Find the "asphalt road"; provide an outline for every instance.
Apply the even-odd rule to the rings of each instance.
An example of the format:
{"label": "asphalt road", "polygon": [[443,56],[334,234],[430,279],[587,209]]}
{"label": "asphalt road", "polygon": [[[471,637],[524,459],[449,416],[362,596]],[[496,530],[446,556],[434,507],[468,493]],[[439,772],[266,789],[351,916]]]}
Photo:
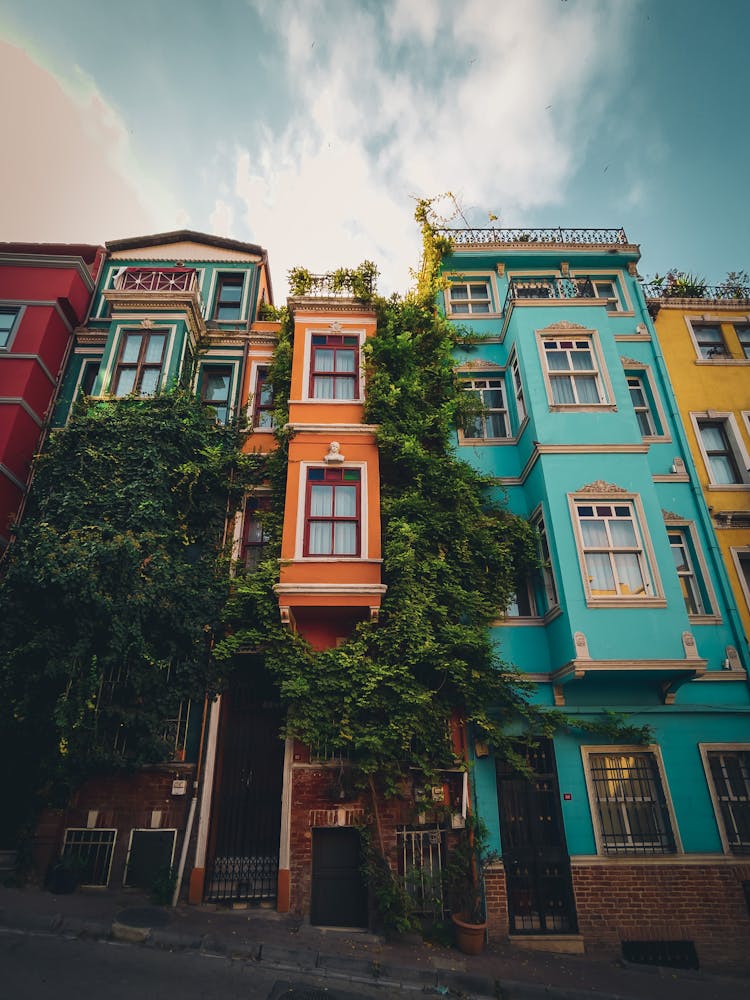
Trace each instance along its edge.
{"label": "asphalt road", "polygon": [[333,1000],[355,1000],[360,997],[386,999],[395,996],[414,996],[414,991],[402,991],[309,976],[297,972],[264,968],[253,964],[189,952],[169,952],[126,944],[34,934],[4,933],[0,934],[0,1000],[175,1000]]}

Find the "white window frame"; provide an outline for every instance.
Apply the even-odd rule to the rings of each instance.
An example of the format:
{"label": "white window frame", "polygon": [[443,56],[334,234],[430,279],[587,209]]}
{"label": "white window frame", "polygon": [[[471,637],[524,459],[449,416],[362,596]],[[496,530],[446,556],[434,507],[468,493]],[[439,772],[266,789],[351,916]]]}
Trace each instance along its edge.
{"label": "white window frame", "polygon": [[[634,315],[633,305],[630,298],[626,282],[623,282],[621,273],[617,271],[609,271],[575,270],[571,269],[571,278],[579,282],[588,279],[592,282],[597,298],[607,300],[608,304],[614,299],[616,308],[607,308],[607,314],[611,316],[627,316]],[[598,285],[605,282],[612,285],[614,296],[600,295]]]}
{"label": "white window frame", "polygon": [[229,424],[234,418],[236,406],[238,371],[239,366],[237,361],[230,359],[225,360],[218,357],[212,357],[210,355],[201,359],[196,375],[193,393],[208,406],[212,405],[209,401],[203,400],[203,378],[207,369],[218,368],[230,369],[230,384],[228,392],[227,409],[227,416],[225,424]]}
{"label": "white window frame", "polygon": [[123,873],[122,883],[123,887],[127,887],[127,878],[130,865],[134,833],[172,833],[172,847],[169,865],[173,867],[177,840],[177,828],[171,827],[141,827],[139,828],[132,828],[129,836],[127,852]]}
{"label": "white window frame", "polygon": [[15,338],[20,327],[23,316],[26,310],[26,305],[17,304],[13,302],[4,301],[0,301],[0,311],[6,314],[13,314],[13,318],[9,328],[7,338],[5,342],[0,344],[0,352],[10,352]]}
{"label": "white window frame", "polygon": [[[744,360],[750,361],[750,321],[736,321],[732,323],[734,333]],[[745,331],[748,339],[747,344],[743,343],[740,334],[741,329]]]}
{"label": "white window frame", "polygon": [[[536,529],[539,540],[539,554],[541,565],[540,573],[547,606],[544,617],[560,609],[560,593],[552,560],[552,549],[549,543],[549,534],[543,509],[540,505],[534,512],[530,519],[532,526]],[[553,595],[552,600],[549,593]]]}
{"label": "white window frame", "polygon": [[[248,297],[250,292],[250,288],[253,283],[249,278],[249,271],[247,267],[239,268],[227,267],[225,263],[223,266],[219,265],[212,269],[208,293],[206,299],[206,320],[213,324],[244,324],[247,320]],[[224,277],[242,277],[242,288],[239,306],[239,318],[230,320],[222,320],[215,318],[218,306],[218,295],[220,279]]]}
{"label": "white window frame", "polygon": [[326,464],[319,461],[300,461],[299,466],[299,475],[297,517],[295,541],[295,561],[332,563],[339,562],[349,562],[360,563],[369,559],[368,483],[366,462],[346,461],[337,465],[336,468],[360,470],[360,554],[356,556],[330,555],[304,555],[304,546],[306,515],[307,477],[309,468],[319,468]]}
{"label": "white window frame", "polygon": [[[630,493],[593,493],[577,492],[568,494],[570,514],[578,556],[586,603],[590,607],[662,607],[666,606],[656,560],[649,534],[644,509],[639,495]],[[635,547],[625,547],[612,545],[595,550],[609,553],[613,577],[619,593],[598,595],[593,593],[586,560],[586,553],[593,548],[585,545],[579,512],[580,505],[588,506],[629,507],[632,513],[631,517],[636,539],[640,544]],[[614,557],[618,552],[636,554],[645,590],[643,595],[620,593],[616,564]]]}
{"label": "white window frame", "polygon": [[[301,401],[306,402],[336,406],[361,406],[365,400],[364,358],[363,351],[366,335],[366,331],[361,328],[347,328],[342,325],[340,329],[333,329],[329,326],[309,327],[305,328],[304,345],[303,374]],[[352,399],[328,399],[317,397],[311,394],[311,390],[312,336],[339,335],[357,337],[359,342],[357,363],[359,369],[357,375],[358,396]],[[297,402],[295,399],[289,402]]]}
{"label": "white window frame", "polygon": [[[739,546],[737,547],[730,547],[730,551],[737,575],[741,590],[744,596],[748,612],[750,613],[750,546]],[[743,559],[747,560],[748,572],[747,577],[742,568]]]}
{"label": "white window frame", "polygon": [[711,753],[750,753],[750,743],[698,743],[709,792],[714,810],[714,814],[722,846],[723,854],[739,858],[747,858],[750,854],[750,845],[747,851],[733,851],[729,842],[724,822],[718,790],[715,786],[711,769],[709,757]]}
{"label": "white window frame", "polygon": [[522,426],[527,418],[527,413],[525,401],[523,385],[518,355],[514,347],[509,362],[509,369],[511,373],[511,378],[515,402],[517,426],[517,433],[519,433]]}
{"label": "white window frame", "polygon": [[113,833],[114,835],[111,842],[110,849],[109,861],[106,874],[106,882],[88,883],[80,882],[81,886],[89,886],[95,888],[99,888],[108,887],[110,880],[112,867],[118,834],[118,828],[80,827],[66,827],[63,836],[63,844],[60,854],[61,858],[65,853],[69,833],[86,833],[90,834],[101,833]]}
{"label": "white window frame", "polygon": [[[612,401],[614,397],[606,368],[597,331],[584,329],[566,330],[558,330],[548,328],[543,331],[536,331],[537,342],[550,410],[566,412],[575,411],[591,411],[598,412],[605,408],[616,409]],[[597,388],[598,402],[581,402],[577,400],[567,403],[557,402],[553,395],[552,380],[567,378],[571,380],[577,398],[577,391],[574,381],[576,376],[593,377]],[[549,369],[546,345],[552,342],[558,344],[573,343],[574,347],[560,347],[559,350],[572,351],[587,349],[590,353],[595,368],[578,370],[573,368],[557,371]],[[582,345],[577,349],[576,344]]]}
{"label": "white window frame", "polygon": [[[733,412],[708,410],[703,412],[691,412],[690,416],[697,444],[704,463],[709,490],[744,490],[750,488],[750,458],[744,444],[736,417]],[[717,483],[713,476],[708,454],[701,432],[701,426],[705,423],[722,423],[724,434],[740,478],[740,483]]]}
{"label": "white window frame", "polygon": [[[495,372],[484,374],[475,371],[468,377],[461,377],[461,390],[479,394],[483,404],[485,391],[500,391],[503,405],[499,407],[485,407],[486,412],[480,414],[475,418],[480,423],[485,433],[480,436],[469,435],[463,427],[459,427],[458,432],[459,442],[475,445],[493,444],[499,442],[506,442],[513,439],[509,413],[505,378],[503,372]],[[486,433],[487,427],[487,417],[491,414],[500,414],[505,427],[506,434],[498,436],[492,436]],[[490,382],[496,382],[500,385],[489,385]],[[483,386],[478,383],[488,383]]]}
{"label": "white window frame", "polygon": [[[718,606],[716,597],[694,523],[686,520],[667,520],[665,526],[668,534],[672,532],[679,532],[684,540],[682,544],[687,557],[688,567],[693,578],[700,604],[705,606],[702,611],[695,613],[687,612],[691,621],[700,622],[713,622],[721,620],[717,610]],[[674,548],[670,539],[670,549]],[[678,577],[686,574],[680,574],[676,569]]]}
{"label": "white window frame", "polygon": [[[724,314],[703,314],[701,315],[688,315],[684,318],[695,353],[695,363],[699,365],[716,365],[747,366],[750,362],[750,355],[746,354],[737,332],[737,326],[750,326],[750,316],[728,316]],[[702,326],[718,327],[724,348],[724,353],[711,357],[704,357],[699,344],[698,331]],[[726,327],[731,327],[737,346],[730,346],[730,342],[727,337]],[[734,350],[739,350],[739,356],[733,353]]]}
{"label": "white window frame", "polygon": [[[447,279],[448,284],[444,291],[444,299],[446,316],[455,319],[474,320],[492,318],[498,318],[500,314],[498,292],[494,272],[488,271],[466,272],[447,273],[442,276]],[[450,293],[452,285],[463,285],[467,286],[481,284],[485,284],[487,290],[489,310],[485,312],[474,312],[471,307],[473,301],[470,296],[465,301],[469,306],[468,311],[458,311],[453,308],[452,298]]]}
{"label": "white window frame", "polygon": [[[638,859],[645,857],[670,857],[684,852],[660,748],[656,743],[647,746],[617,745],[593,746],[580,746],[597,854],[610,858],[623,857]],[[675,851],[652,851],[627,848],[638,846],[633,844],[623,844],[621,850],[610,850],[605,843],[599,815],[599,803],[592,771],[590,757],[599,754],[609,756],[633,756],[649,754],[653,758],[664,798]],[[637,800],[623,799],[624,803]],[[644,797],[641,801],[654,801]]]}

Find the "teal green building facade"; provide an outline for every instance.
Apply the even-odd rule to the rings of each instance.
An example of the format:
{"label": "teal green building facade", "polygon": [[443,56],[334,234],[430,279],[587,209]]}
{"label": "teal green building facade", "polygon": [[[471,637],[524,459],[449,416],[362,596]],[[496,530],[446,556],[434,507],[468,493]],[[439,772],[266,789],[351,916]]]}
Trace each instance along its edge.
{"label": "teal green building facade", "polygon": [[[705,964],[739,962],[750,925],[750,702],[748,648],[638,278],[639,248],[620,230],[451,230],[452,252],[443,261],[445,314],[471,333],[470,344],[456,352],[456,368],[467,389],[480,395],[486,408],[480,418],[458,431],[458,454],[493,478],[513,511],[531,520],[539,534],[540,571],[517,581],[516,600],[493,627],[499,655],[535,682],[535,700],[600,729],[598,733],[566,728],[528,754],[535,781],[509,771],[479,744],[471,768],[476,805],[503,860],[488,872],[487,906],[490,931],[535,946],[618,951],[658,941]],[[648,743],[603,734],[611,712],[637,727],[649,726]]]}

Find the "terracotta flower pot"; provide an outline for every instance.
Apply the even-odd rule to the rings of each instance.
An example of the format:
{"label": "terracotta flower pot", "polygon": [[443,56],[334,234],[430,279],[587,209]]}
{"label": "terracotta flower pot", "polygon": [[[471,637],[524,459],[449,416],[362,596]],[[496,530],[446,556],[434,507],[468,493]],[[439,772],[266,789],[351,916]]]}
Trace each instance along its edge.
{"label": "terracotta flower pot", "polygon": [[487,923],[473,923],[468,921],[468,915],[464,913],[450,915],[455,931],[457,948],[463,953],[469,955],[475,955],[480,954],[484,946]]}

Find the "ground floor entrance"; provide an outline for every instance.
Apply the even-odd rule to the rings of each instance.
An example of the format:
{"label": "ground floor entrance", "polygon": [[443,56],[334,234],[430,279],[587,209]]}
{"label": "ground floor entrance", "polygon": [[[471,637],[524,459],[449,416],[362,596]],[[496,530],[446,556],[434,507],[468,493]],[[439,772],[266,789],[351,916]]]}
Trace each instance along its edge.
{"label": "ground floor entrance", "polygon": [[366,927],[368,922],[368,903],[367,890],[362,872],[362,851],[361,838],[358,830],[350,828],[327,828],[312,830],[312,875],[310,921],[315,925],[345,927]]}

